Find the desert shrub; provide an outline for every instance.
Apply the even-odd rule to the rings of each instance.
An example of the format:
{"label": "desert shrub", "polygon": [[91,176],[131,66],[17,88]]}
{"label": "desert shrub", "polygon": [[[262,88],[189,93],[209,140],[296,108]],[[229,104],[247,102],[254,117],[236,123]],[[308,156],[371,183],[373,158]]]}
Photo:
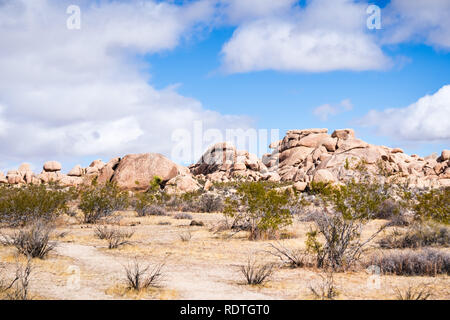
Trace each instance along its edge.
{"label": "desert shrub", "polygon": [[416,219],[422,220],[429,219],[441,223],[446,224],[450,224],[450,187],[439,189],[433,189],[428,192],[421,194],[417,195],[417,203],[413,207]]}
{"label": "desert shrub", "polygon": [[161,206],[157,205],[150,205],[145,207],[137,214],[140,216],[152,216],[150,215],[159,216],[163,216],[167,215],[165,208]]}
{"label": "desert shrub", "polygon": [[432,296],[432,292],[428,287],[424,286],[410,286],[404,290],[396,289],[396,299],[399,300],[420,300],[422,301],[427,300]]}
{"label": "desert shrub", "polygon": [[183,242],[188,242],[192,239],[192,235],[190,231],[185,231],[187,232],[183,232],[179,234],[180,240]]}
{"label": "desert shrub", "polygon": [[38,258],[42,259],[46,257],[48,253],[54,249],[57,243],[50,242],[50,236],[54,229],[54,227],[43,221],[38,220],[32,224],[29,228],[19,231],[10,236],[4,234],[3,237],[2,244],[15,246],[18,252],[32,258]]}
{"label": "desert shrub", "polygon": [[378,219],[391,219],[402,214],[402,209],[400,205],[395,201],[392,199],[386,199],[386,200],[382,202],[378,209],[374,213],[373,218]]}
{"label": "desert shrub", "polygon": [[316,264],[312,260],[310,254],[304,250],[296,249],[292,249],[284,246],[280,243],[275,244],[268,244],[271,248],[269,253],[277,257],[279,257],[282,262],[287,264],[293,268],[306,267],[314,266]]}
{"label": "desert shrub", "polygon": [[75,198],[76,194],[73,189],[62,190],[53,186],[35,185],[25,185],[19,188],[4,186],[0,186],[0,222],[4,222],[10,225],[15,226],[24,225],[37,219],[49,221],[53,220],[59,214],[68,211],[67,203]]}
{"label": "desert shrub", "polygon": [[16,269],[14,279],[7,281],[0,277],[0,299],[11,300],[30,300],[29,291],[30,279],[33,269],[30,257],[28,259],[26,265],[18,264],[16,265]]}
{"label": "desert shrub", "polygon": [[99,226],[95,228],[94,233],[97,238],[108,241],[108,249],[114,249],[119,247],[130,243],[129,239],[133,236],[134,232],[133,230],[123,230],[116,228],[105,226]]}
{"label": "desert shrub", "polygon": [[152,287],[159,287],[163,279],[163,275],[162,270],[165,264],[166,263],[162,263],[156,264],[153,267],[150,265],[143,267],[136,259],[133,263],[125,267],[126,277],[126,281],[128,288],[138,291]]}
{"label": "desert shrub", "polygon": [[274,272],[274,265],[270,263],[264,264],[258,264],[256,259],[249,257],[246,265],[241,265],[240,270],[244,277],[247,284],[252,285],[258,285],[262,284],[268,280],[272,276]]}
{"label": "desert shrub", "polygon": [[174,218],[177,219],[181,220],[182,219],[188,220],[192,220],[192,215],[185,213],[178,213],[174,215]]}
{"label": "desert shrub", "polygon": [[256,240],[262,238],[271,238],[275,237],[279,229],[292,223],[292,217],[287,206],[289,199],[288,194],[280,193],[272,189],[267,189],[263,183],[255,182],[247,182],[241,184],[237,190],[238,198],[234,199],[227,198],[225,202],[226,204],[224,211],[225,216],[230,217],[234,219],[233,225],[244,225],[246,229],[250,232],[250,240]]}
{"label": "desert shrub", "polygon": [[385,253],[378,257],[374,256],[369,259],[368,265],[375,265],[379,266],[382,272],[390,274],[413,276],[421,276],[423,275],[434,276],[438,274],[450,274],[450,254],[436,249],[425,248],[420,250],[395,250]]}
{"label": "desert shrub", "polygon": [[[370,220],[388,198],[386,187],[369,178],[349,181],[344,185],[330,188],[327,192],[319,195],[319,199],[321,203],[321,207],[312,217],[315,226],[307,235],[307,239],[306,244],[308,251],[316,255],[317,266],[324,268],[331,268],[335,270],[345,269],[350,267],[359,260],[365,246],[377,236],[387,225],[381,227],[365,241],[361,241],[360,237],[363,226]],[[319,240],[319,236],[323,236],[324,244]]]}
{"label": "desert shrub", "polygon": [[450,238],[449,227],[429,222],[427,223],[415,223],[409,227],[406,232],[400,232],[396,230],[379,240],[380,247],[385,248],[418,248],[428,246],[450,246]]}
{"label": "desert shrub", "polygon": [[211,194],[204,194],[199,198],[198,205],[199,212],[205,212],[209,213],[214,212],[218,212],[222,211],[223,207],[223,202],[221,198],[221,197]]}
{"label": "desert shrub", "polygon": [[79,207],[82,211],[84,215],[84,223],[95,223],[104,217],[110,216],[113,212],[126,209],[128,205],[128,195],[125,191],[120,191],[116,184],[110,182],[103,185],[94,185],[87,187],[81,191],[80,202]]}
{"label": "desert shrub", "polygon": [[331,300],[338,296],[339,294],[335,284],[333,273],[331,271],[325,275],[319,274],[321,279],[314,283],[310,284],[309,288],[312,293],[316,299],[323,300]]}

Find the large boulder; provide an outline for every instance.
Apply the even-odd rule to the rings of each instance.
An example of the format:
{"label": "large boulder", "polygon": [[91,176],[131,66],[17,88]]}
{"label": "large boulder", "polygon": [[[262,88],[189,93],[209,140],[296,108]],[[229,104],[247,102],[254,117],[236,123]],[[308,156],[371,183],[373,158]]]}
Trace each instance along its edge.
{"label": "large boulder", "polygon": [[76,165],[75,167],[71,169],[67,175],[73,177],[81,177],[83,174],[83,170],[81,166],[80,165]]}
{"label": "large boulder", "polygon": [[56,172],[61,171],[62,168],[61,163],[60,163],[56,161],[46,161],[43,166],[43,170],[46,172]]}
{"label": "large boulder", "polygon": [[178,176],[168,181],[165,187],[165,191],[169,194],[183,193],[190,192],[194,192],[200,189],[201,187],[199,183],[190,175],[185,175],[183,176]]}
{"label": "large boulder", "polygon": [[332,134],[331,137],[336,138],[343,139],[341,140],[353,139],[355,138],[355,134],[353,129],[337,129],[339,130],[335,130]]}
{"label": "large boulder", "polygon": [[317,183],[320,182],[326,183],[331,182],[335,182],[335,179],[332,173],[329,171],[325,169],[321,169],[316,171],[313,177],[313,181]]}
{"label": "large boulder", "polygon": [[441,154],[441,161],[445,161],[450,160],[450,150],[443,150]]}
{"label": "large boulder", "polygon": [[121,160],[118,156],[115,158],[111,159],[108,163],[103,166],[99,170],[98,178],[97,179],[98,183],[102,183],[103,184],[111,181],[112,178],[117,167]]}
{"label": "large boulder", "polygon": [[0,183],[6,184],[7,182],[8,184],[8,180],[5,176],[4,173],[0,171]]}
{"label": "large boulder", "polygon": [[165,183],[176,176],[177,176],[178,170],[177,165],[167,158],[160,154],[152,153],[147,153],[145,154],[134,154],[126,155],[120,162],[117,167],[111,180],[112,182],[116,182],[119,188],[129,190],[147,190],[153,178],[158,175]]}

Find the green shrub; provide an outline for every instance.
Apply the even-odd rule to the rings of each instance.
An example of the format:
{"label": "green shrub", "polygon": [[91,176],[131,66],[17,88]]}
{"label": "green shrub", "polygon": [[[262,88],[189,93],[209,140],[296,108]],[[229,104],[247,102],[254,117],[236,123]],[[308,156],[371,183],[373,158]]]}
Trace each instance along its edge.
{"label": "green shrub", "polygon": [[427,223],[416,223],[410,226],[406,232],[400,232],[396,229],[391,233],[380,240],[379,243],[382,248],[418,248],[428,246],[450,246],[450,236],[449,227],[428,222]]}
{"label": "green shrub", "polygon": [[[239,224],[247,224],[250,232],[250,239],[254,240],[266,237],[274,237],[279,229],[292,223],[292,217],[288,208],[286,207],[289,201],[288,195],[284,193],[280,193],[272,189],[267,188],[265,184],[257,182],[247,182],[240,185],[237,191],[238,195],[238,199],[232,200],[226,200],[226,206],[224,210],[224,214],[235,219],[234,225]],[[242,210],[237,212],[239,205]]]}
{"label": "green shrub", "polygon": [[115,183],[108,182],[106,185],[94,185],[87,187],[81,191],[80,202],[79,207],[82,211],[84,215],[84,223],[95,223],[100,219],[104,217],[110,216],[113,212],[126,209],[128,205],[128,194],[124,191],[120,191]]}
{"label": "green shrub", "polygon": [[417,196],[417,203],[413,207],[414,212],[417,219],[422,220],[429,219],[440,223],[449,224],[450,222],[450,187],[439,189],[433,189],[428,192],[421,194]]}
{"label": "green shrub", "polygon": [[68,210],[67,204],[76,197],[76,193],[74,189],[59,189],[54,186],[36,185],[25,185],[20,187],[0,186],[0,221],[13,226],[24,225],[30,222],[38,219],[43,220],[50,221],[60,214]]}

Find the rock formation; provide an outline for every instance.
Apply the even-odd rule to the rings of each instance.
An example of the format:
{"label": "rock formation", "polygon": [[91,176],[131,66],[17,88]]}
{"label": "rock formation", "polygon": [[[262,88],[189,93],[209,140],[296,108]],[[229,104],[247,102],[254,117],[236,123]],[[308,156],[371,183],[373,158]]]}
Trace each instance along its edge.
{"label": "rock formation", "polygon": [[122,158],[116,157],[105,163],[101,160],[95,160],[86,168],[77,165],[66,174],[61,173],[62,165],[57,161],[48,161],[43,166],[43,171],[37,175],[32,172],[29,164],[24,163],[16,170],[11,170],[5,175],[0,171],[0,183],[7,184],[46,183],[55,182],[65,186],[74,186],[91,183],[95,179],[98,183],[115,182],[122,189],[134,191],[146,191],[154,176],[161,177],[167,193],[193,192],[202,188],[200,181],[204,181],[204,189],[209,190],[215,182],[226,182],[236,180],[258,181],[262,180],[277,181],[293,181],[295,190],[304,191],[310,182],[341,182],[356,175],[352,168],[363,160],[369,172],[376,173],[382,168],[387,175],[408,183],[412,187],[422,188],[450,186],[450,150],[443,150],[440,156],[432,155],[423,158],[416,155],[406,155],[402,149],[371,145],[357,138],[353,129],[345,129],[335,130],[330,136],[327,129],[304,129],[302,130],[290,130],[282,140],[272,143],[269,147],[274,151],[264,155],[261,159],[245,150],[238,150],[228,142],[218,143],[208,148],[199,161],[188,168],[177,164],[160,154],[151,153],[126,155]]}

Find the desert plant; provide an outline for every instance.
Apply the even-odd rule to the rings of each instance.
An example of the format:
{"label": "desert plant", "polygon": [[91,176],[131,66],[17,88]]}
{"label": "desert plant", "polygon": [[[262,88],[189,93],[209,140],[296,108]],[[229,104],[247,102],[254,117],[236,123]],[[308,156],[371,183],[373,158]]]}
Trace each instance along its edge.
{"label": "desert plant", "polygon": [[164,207],[157,205],[148,205],[150,206],[146,206],[141,212],[140,216],[148,216],[152,215],[159,216],[163,216],[167,215],[166,211],[164,208]]}
{"label": "desert plant", "polygon": [[423,249],[414,251],[410,250],[396,250],[390,251],[379,256],[372,256],[367,264],[368,265],[375,265],[379,266],[382,272],[390,274],[413,276],[420,276],[425,275],[434,276],[438,274],[450,274],[450,254],[436,249],[425,248]]}
{"label": "desert plant", "polygon": [[174,215],[174,218],[177,219],[181,220],[183,219],[188,220],[192,220],[192,215],[185,213],[178,213]]}
{"label": "desert plant", "polygon": [[258,264],[257,260],[253,258],[249,257],[246,265],[240,265],[240,270],[245,278],[247,284],[252,285],[258,285],[262,284],[268,280],[272,276],[274,272],[274,265],[270,263],[264,264]]}
{"label": "desert plant", "polygon": [[183,232],[179,234],[179,236],[182,242],[189,242],[192,238],[192,233],[189,231],[185,231],[187,232]]}
{"label": "desert plant", "polygon": [[119,247],[130,243],[129,239],[133,236],[134,232],[133,230],[121,230],[118,228],[111,228],[107,226],[99,226],[94,229],[95,236],[100,239],[107,240],[109,249],[114,249]]}
{"label": "desert plant", "polygon": [[159,287],[163,279],[163,275],[162,270],[165,264],[163,261],[163,263],[155,264],[153,267],[150,265],[144,267],[135,259],[133,263],[125,267],[126,275],[126,281],[128,288],[138,291],[152,287]]}
{"label": "desert plant", "polygon": [[38,258],[42,259],[46,257],[48,253],[54,249],[57,243],[50,242],[50,236],[54,229],[54,227],[43,221],[39,220],[35,222],[28,228],[17,232],[12,235],[3,235],[2,244],[9,245],[16,247],[19,253],[23,254],[32,258]]}
{"label": "desert plant", "polygon": [[426,222],[424,223],[414,223],[408,228],[406,232],[401,232],[396,229],[391,233],[379,240],[380,247],[392,249],[393,248],[418,248],[428,246],[444,246],[448,247],[450,244],[450,236],[449,227],[431,222]]}
{"label": "desert plant", "polygon": [[76,193],[74,189],[62,190],[54,186],[34,185],[26,185],[19,188],[14,187],[0,186],[0,221],[4,222],[12,226],[22,226],[37,219],[49,221],[53,220],[56,216],[68,210],[67,203],[76,197]]}
{"label": "desert plant", "polygon": [[333,272],[330,272],[325,275],[319,274],[319,275],[321,279],[320,281],[315,283],[316,284],[310,284],[309,288],[310,290],[313,294],[316,299],[325,300],[331,300],[338,296],[340,294],[339,293],[336,288],[334,278]]}
{"label": "desert plant", "polygon": [[269,253],[277,257],[279,257],[282,262],[285,263],[294,268],[301,267],[313,266],[315,264],[311,260],[311,254],[310,254],[304,250],[287,248],[279,242],[276,244],[269,244],[272,250],[269,251]]}
{"label": "desert plant", "polygon": [[200,197],[198,207],[200,212],[205,212],[209,213],[214,212],[220,212],[223,208],[223,203],[222,199],[218,196],[211,194],[205,194]]}
{"label": "desert plant", "polygon": [[396,299],[399,300],[422,300],[420,301],[428,300],[432,295],[432,293],[430,289],[425,286],[421,286],[417,287],[413,286],[410,286],[404,290],[402,290],[398,288],[396,290]]}
{"label": "desert plant", "polygon": [[120,191],[115,183],[108,182],[104,185],[99,185],[95,184],[86,188],[81,191],[81,197],[79,207],[83,212],[84,216],[84,223],[97,223],[101,218],[109,216],[116,211],[125,209],[128,204],[128,195],[126,192]]}
{"label": "desert plant", "polygon": [[235,199],[226,198],[224,213],[225,215],[234,219],[233,225],[247,225],[250,233],[249,239],[254,240],[265,238],[271,238],[275,237],[279,229],[292,223],[292,217],[287,206],[289,199],[287,194],[271,189],[267,189],[263,183],[255,182],[246,182],[241,184],[237,190],[239,197]]}
{"label": "desert plant", "polygon": [[426,219],[430,219],[437,222],[445,224],[450,224],[450,187],[446,188],[438,189],[433,189],[428,192],[421,194],[417,195],[417,203],[413,207],[416,219],[422,220]]}
{"label": "desert plant", "polygon": [[0,277],[0,293],[3,297],[1,298],[8,300],[30,300],[29,291],[29,287],[31,274],[33,270],[31,260],[32,259],[28,257],[26,265],[24,265],[17,263],[16,268],[14,279],[7,281]]}

